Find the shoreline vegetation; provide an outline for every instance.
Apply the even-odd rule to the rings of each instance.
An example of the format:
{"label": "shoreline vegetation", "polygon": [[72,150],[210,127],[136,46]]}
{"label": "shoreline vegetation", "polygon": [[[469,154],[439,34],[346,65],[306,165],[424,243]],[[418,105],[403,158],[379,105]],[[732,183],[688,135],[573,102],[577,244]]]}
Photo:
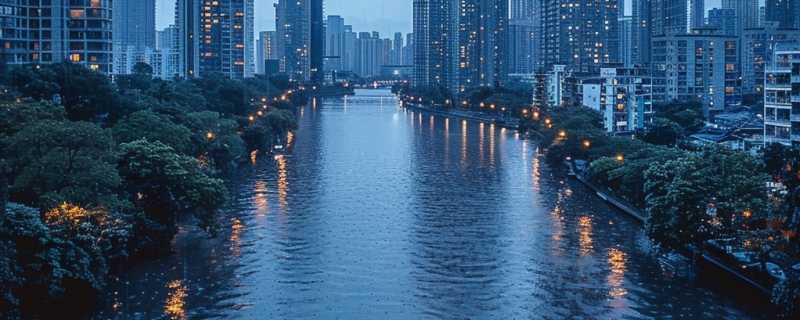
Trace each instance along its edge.
{"label": "shoreline vegetation", "polygon": [[603,130],[602,119],[596,111],[580,106],[530,107],[531,90],[492,88],[475,89],[464,94],[459,100],[442,89],[397,87],[392,90],[398,94],[405,107],[456,117],[491,122],[514,120],[521,132],[540,140],[547,160],[551,165],[560,166],[567,162],[575,174],[602,197],[608,197],[638,214],[647,235],[665,252],[695,252],[705,259],[753,284],[753,288],[765,288],[771,302],[779,307],[778,316],[790,318],[800,315],[800,181],[800,150],[775,144],[767,146],[761,155],[754,155],[714,145],[698,146],[689,143],[687,137],[702,129],[704,121],[697,102],[673,103],[656,106],[656,115],[647,129],[624,136],[610,136]]}
{"label": "shoreline vegetation", "polygon": [[0,310],[1,318],[80,318],[90,313],[110,274],[123,271],[137,262],[168,254],[177,229],[178,215],[188,213],[212,237],[215,233],[216,212],[226,203],[225,174],[239,165],[272,150],[273,145],[284,144],[288,133],[296,128],[295,108],[306,104],[309,95],[303,85],[281,77],[229,80],[222,76],[209,76],[202,79],[166,81],[153,79],[151,68],[145,64],[136,65],[133,75],[115,77],[113,82],[106,76],[71,63],[14,68],[4,73],[0,81],[0,205]]}

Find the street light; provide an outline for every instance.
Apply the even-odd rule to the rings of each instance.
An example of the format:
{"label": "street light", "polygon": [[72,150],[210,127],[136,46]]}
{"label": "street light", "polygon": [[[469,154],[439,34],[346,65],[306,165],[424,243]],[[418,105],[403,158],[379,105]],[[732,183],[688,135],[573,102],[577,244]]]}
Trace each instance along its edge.
{"label": "street light", "polygon": [[561,139],[567,138],[566,137],[567,135],[565,130],[560,130],[558,134]]}
{"label": "street light", "polygon": [[206,137],[209,141],[214,139],[215,138],[215,134],[214,133],[209,131],[209,132],[206,133]]}
{"label": "street light", "polygon": [[625,160],[624,155],[620,153],[621,154],[617,154],[615,159],[619,162],[623,162]]}
{"label": "street light", "polygon": [[582,143],[585,148],[590,148],[591,146],[591,142],[588,140],[584,140]]}

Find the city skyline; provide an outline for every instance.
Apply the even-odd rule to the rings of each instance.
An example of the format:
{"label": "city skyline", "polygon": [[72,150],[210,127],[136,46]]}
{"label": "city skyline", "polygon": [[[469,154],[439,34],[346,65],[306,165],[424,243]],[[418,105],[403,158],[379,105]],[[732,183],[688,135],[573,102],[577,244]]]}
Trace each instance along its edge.
{"label": "city skyline", "polygon": [[[343,17],[349,24],[354,26],[354,30],[377,31],[384,35],[389,36],[395,32],[410,33],[412,29],[412,0],[395,1],[385,0],[327,0],[325,4],[325,15],[338,15]],[[256,9],[255,26],[255,31],[274,31],[275,21],[275,12],[272,6],[275,0],[255,0]],[[156,26],[158,30],[162,30],[174,22],[174,10],[175,0],[157,0],[157,15]],[[706,0],[706,10],[721,7],[721,0]],[[627,4],[625,15],[630,14],[630,6]],[[764,5],[764,0],[759,0],[760,5]],[[386,18],[390,13],[395,18]],[[377,3],[377,8],[369,7]],[[376,15],[375,9],[379,9]]]}

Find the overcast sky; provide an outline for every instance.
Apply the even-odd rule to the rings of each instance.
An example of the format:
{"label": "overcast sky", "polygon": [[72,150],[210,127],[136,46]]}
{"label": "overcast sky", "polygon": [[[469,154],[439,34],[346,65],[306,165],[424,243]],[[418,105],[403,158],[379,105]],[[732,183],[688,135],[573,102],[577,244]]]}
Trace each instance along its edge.
{"label": "overcast sky", "polygon": [[[326,15],[340,15],[344,17],[345,23],[353,25],[355,32],[370,31],[379,31],[383,37],[388,37],[395,32],[407,33],[412,31],[412,0],[325,0]],[[275,25],[273,4],[277,0],[255,0],[256,12],[255,23],[256,31],[275,30]],[[157,0],[157,28],[162,29],[174,22],[174,6],[175,0]],[[719,7],[721,0],[705,0],[708,8]]]}

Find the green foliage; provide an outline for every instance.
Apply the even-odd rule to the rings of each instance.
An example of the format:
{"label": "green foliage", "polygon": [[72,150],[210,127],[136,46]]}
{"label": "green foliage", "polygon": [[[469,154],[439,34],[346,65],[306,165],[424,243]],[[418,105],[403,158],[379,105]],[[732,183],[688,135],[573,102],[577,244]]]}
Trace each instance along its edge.
{"label": "green foliage", "polygon": [[[647,209],[649,214],[648,231],[651,237],[670,246],[681,246],[689,244],[698,244],[714,236],[734,234],[736,230],[747,227],[748,222],[767,217],[767,202],[764,182],[768,180],[760,163],[746,154],[717,147],[712,147],[695,154],[688,154],[680,158],[662,163],[654,163],[645,173],[645,186]],[[712,223],[706,211],[710,204],[716,208],[718,223]],[[753,216],[744,218],[745,211]]]}
{"label": "green foliage", "polygon": [[137,207],[142,209],[147,218],[163,226],[167,231],[162,239],[169,242],[176,231],[177,215],[182,209],[190,211],[199,218],[203,226],[210,228],[213,224],[216,211],[225,201],[225,188],[221,180],[209,177],[202,169],[196,159],[178,154],[170,147],[160,142],[151,142],[143,140],[120,145],[119,162],[119,171],[124,180],[125,187],[133,196],[132,200]]}
{"label": "green foliage", "polygon": [[670,146],[675,146],[680,139],[684,137],[683,128],[674,121],[664,118],[655,118],[653,122],[648,127],[641,139],[644,141],[652,144]]}
{"label": "green foliage", "polygon": [[26,96],[41,99],[50,99],[56,94],[60,95],[62,103],[66,110],[68,117],[72,120],[89,120],[102,113],[110,111],[112,107],[113,87],[108,77],[100,73],[88,69],[80,65],[68,63],[63,63],[43,66],[28,66],[15,68],[12,72],[11,79],[11,84],[15,86]]}
{"label": "green foliage", "polygon": [[699,102],[675,102],[670,104],[658,105],[655,107],[656,113],[656,117],[667,119],[679,125],[684,133],[688,134],[695,133],[704,127],[704,117],[702,107]]}
{"label": "green foliage", "polygon": [[101,205],[113,208],[118,205],[115,193],[120,181],[114,165],[113,141],[109,131],[87,122],[52,121],[47,120],[30,124],[8,139],[8,158],[16,175],[12,187],[12,194],[24,203],[46,209],[64,202],[68,202],[86,206]]}
{"label": "green foliage", "polygon": [[[186,116],[183,123],[193,132],[192,143],[195,147],[195,151],[197,155],[208,158],[216,165],[225,168],[238,159],[246,157],[246,148],[244,142],[238,133],[239,125],[236,121],[228,119],[222,118],[220,114],[216,112],[205,111],[203,112],[191,113]],[[213,134],[213,138],[209,139],[208,134]]]}
{"label": "green foliage", "polygon": [[153,141],[159,141],[171,147],[177,151],[184,154],[191,154],[193,147],[191,142],[192,136],[192,132],[184,126],[175,123],[167,116],[147,110],[132,113],[114,126],[113,131],[114,137],[118,143],[127,143],[142,139]]}
{"label": "green foliage", "polygon": [[[58,310],[41,309],[41,305],[51,305],[56,302],[70,301],[79,302],[91,301],[91,297],[103,288],[108,270],[107,263],[108,249],[114,245],[109,241],[115,241],[114,237],[121,234],[125,237],[126,225],[101,210],[88,210],[66,204],[47,212],[43,221],[37,209],[10,203],[8,212],[0,217],[0,248],[4,254],[0,258],[0,314],[13,315],[22,310],[17,316],[28,317],[53,317]],[[116,224],[111,227],[104,224]]]}

